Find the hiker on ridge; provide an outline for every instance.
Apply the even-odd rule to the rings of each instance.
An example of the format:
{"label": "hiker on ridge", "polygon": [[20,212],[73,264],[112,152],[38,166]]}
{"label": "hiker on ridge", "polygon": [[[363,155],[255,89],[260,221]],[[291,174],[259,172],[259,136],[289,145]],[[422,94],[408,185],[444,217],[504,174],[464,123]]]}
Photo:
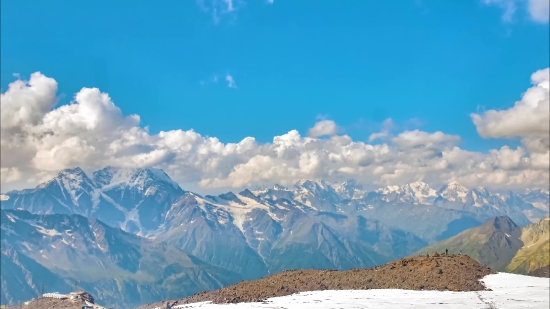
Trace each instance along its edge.
{"label": "hiker on ridge", "polygon": [[445,249],[445,255],[448,255],[448,249]]}

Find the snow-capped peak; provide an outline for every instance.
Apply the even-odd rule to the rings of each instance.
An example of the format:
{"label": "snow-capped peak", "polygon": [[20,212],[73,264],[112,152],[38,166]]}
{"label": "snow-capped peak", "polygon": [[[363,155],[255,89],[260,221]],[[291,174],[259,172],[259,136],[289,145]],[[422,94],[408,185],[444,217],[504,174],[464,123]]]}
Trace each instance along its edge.
{"label": "snow-capped peak", "polygon": [[437,197],[437,192],[433,189],[426,183],[419,181],[414,182],[400,186],[389,186],[376,190],[375,192],[385,195],[399,195],[398,200],[404,202],[421,203],[425,203],[430,202]]}
{"label": "snow-capped peak", "polygon": [[351,179],[339,184],[337,184],[333,186],[336,192],[342,196],[344,198],[355,199],[359,199],[364,197],[366,193],[363,188],[356,180]]}
{"label": "snow-capped peak", "polygon": [[309,190],[328,189],[329,185],[323,180],[318,181],[316,180],[301,180],[296,183],[294,187],[297,188],[305,188]]}
{"label": "snow-capped peak", "polygon": [[442,187],[439,192],[440,196],[450,201],[454,201],[465,202],[467,196],[469,192],[467,188],[456,182],[452,182]]}
{"label": "snow-capped peak", "polygon": [[93,173],[94,179],[99,187],[105,188],[123,185],[134,187],[142,191],[154,183],[159,182],[167,183],[176,189],[179,188],[178,184],[171,179],[165,172],[159,169],[151,168],[123,168],[107,167]]}

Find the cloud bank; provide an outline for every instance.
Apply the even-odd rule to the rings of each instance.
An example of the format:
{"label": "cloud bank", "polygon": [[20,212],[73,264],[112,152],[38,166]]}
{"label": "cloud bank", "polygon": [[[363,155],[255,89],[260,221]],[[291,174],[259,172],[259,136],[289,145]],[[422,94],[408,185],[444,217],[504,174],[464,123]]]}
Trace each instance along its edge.
{"label": "cloud bank", "polygon": [[109,96],[96,88],[82,88],[69,105],[57,106],[57,81],[36,71],[28,80],[16,79],[1,96],[1,175],[2,191],[33,186],[51,177],[62,169],[79,166],[88,170],[98,169],[108,165],[124,167],[157,167],[163,169],[186,189],[195,186],[207,190],[217,190],[276,184],[289,185],[301,179],[321,179],[336,181],[354,178],[365,184],[377,186],[402,184],[422,180],[435,185],[455,181],[471,187],[481,185],[498,189],[549,188],[549,69],[534,72],[531,78],[533,84],[513,106],[503,110],[488,110],[481,114],[471,114],[472,121],[483,138],[520,138],[522,145],[514,149],[507,146],[484,153],[468,151],[459,147],[460,137],[440,132],[406,131],[394,134],[391,120],[386,121],[381,132],[369,139],[381,141],[375,144],[355,140],[340,131],[333,120],[320,120],[303,137],[296,129],[275,138],[269,143],[260,143],[250,136],[237,143],[223,143],[214,137],[206,137],[192,130],[175,130],[153,134],[141,124],[139,115],[125,115]]}

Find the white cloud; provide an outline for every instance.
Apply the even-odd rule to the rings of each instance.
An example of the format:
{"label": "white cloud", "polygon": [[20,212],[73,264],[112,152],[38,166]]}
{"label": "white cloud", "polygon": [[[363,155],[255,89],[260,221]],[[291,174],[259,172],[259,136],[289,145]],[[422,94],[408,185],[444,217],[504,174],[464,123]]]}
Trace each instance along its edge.
{"label": "white cloud", "polygon": [[517,101],[513,107],[503,110],[489,110],[482,114],[470,114],[480,136],[486,138],[507,138],[520,137],[524,146],[532,152],[544,153],[548,152],[550,145],[549,141],[550,123],[550,111],[549,88],[550,71],[548,68],[532,73],[531,80],[534,85],[526,91],[520,101]]}
{"label": "white cloud", "polygon": [[439,131],[434,133],[429,133],[417,130],[412,131],[406,131],[399,134],[399,135],[392,139],[393,145],[406,149],[409,148],[413,148],[421,146],[424,147],[430,147],[445,144],[454,145],[460,141],[460,137],[455,135],[451,135],[445,134]]}
{"label": "white cloud", "polygon": [[528,9],[529,12],[532,19],[538,22],[543,23],[547,23],[549,20],[550,5],[550,1],[548,0],[529,0]]}
{"label": "white cloud", "polygon": [[330,120],[320,120],[315,124],[313,128],[309,129],[308,134],[311,137],[332,136],[336,134],[338,129],[336,124],[334,121]]}
{"label": "white cloud", "polygon": [[508,22],[512,21],[515,14],[519,5],[524,6],[525,4],[525,10],[528,12],[529,16],[533,21],[541,23],[547,23],[549,19],[550,0],[483,0],[483,3],[487,5],[493,5],[501,7],[504,10],[502,18],[504,21]]}
{"label": "white cloud", "polygon": [[529,89],[515,106],[503,111],[488,111],[481,115],[473,114],[472,119],[483,137],[521,137],[524,145],[515,149],[506,146],[486,153],[468,151],[457,147],[460,137],[439,132],[407,131],[392,135],[393,125],[390,119],[385,122],[382,132],[386,132],[382,143],[376,145],[354,140],[340,132],[336,123],[328,119],[318,121],[308,132],[307,138],[295,130],[274,138],[270,143],[259,143],[251,136],[237,143],[222,143],[217,138],[204,136],[192,130],[175,130],[153,134],[140,124],[138,115],[124,115],[108,95],[95,88],[84,88],[75,95],[72,104],[56,107],[57,82],[39,73],[32,74],[29,81],[15,80],[1,97],[1,178],[3,190],[32,186],[51,177],[61,169],[78,166],[88,169],[97,169],[108,165],[130,167],[156,166],[163,169],[185,188],[206,188],[220,190],[278,183],[288,185],[300,179],[322,179],[337,181],[354,178],[364,183],[378,185],[401,184],[421,179],[436,185],[451,181],[458,181],[468,186],[482,185],[497,188],[547,188],[549,183],[548,122],[544,123],[542,114],[548,115],[548,71],[538,71],[531,77],[536,86]]}
{"label": "white cloud", "polygon": [[226,75],[225,79],[227,83],[227,86],[230,88],[237,88],[237,87],[236,83],[234,79],[231,75]]}
{"label": "white cloud", "polygon": [[211,15],[215,24],[218,24],[221,20],[222,16],[231,14],[238,10],[238,8],[242,6],[242,0],[196,0],[197,3],[202,10],[202,11]]}
{"label": "white cloud", "polygon": [[368,141],[371,142],[378,139],[385,140],[390,137],[391,131],[391,130],[395,128],[395,126],[392,119],[390,118],[389,118],[384,121],[382,125],[382,129],[380,132],[374,133],[369,136]]}

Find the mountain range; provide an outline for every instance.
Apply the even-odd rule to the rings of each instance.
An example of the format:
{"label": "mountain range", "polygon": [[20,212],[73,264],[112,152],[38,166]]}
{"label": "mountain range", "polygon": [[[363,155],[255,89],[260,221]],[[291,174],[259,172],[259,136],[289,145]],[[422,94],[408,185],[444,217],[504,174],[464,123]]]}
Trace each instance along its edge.
{"label": "mountain range", "polygon": [[277,186],[205,196],[184,190],[163,171],[154,168],[130,169],[108,167],[88,174],[79,168],[64,170],[51,180],[31,189],[7,192],[0,197],[2,212],[2,282],[18,282],[9,286],[2,284],[1,303],[12,303],[35,297],[41,282],[52,282],[48,289],[65,290],[77,279],[104,304],[126,307],[145,302],[188,295],[196,291],[212,289],[243,280],[253,279],[284,270],[297,268],[346,269],[379,265],[411,254],[430,244],[478,226],[495,216],[506,216],[523,227],[548,215],[548,191],[532,190],[518,194],[511,192],[493,193],[484,188],[468,189],[456,183],[450,183],[437,190],[422,181],[400,186],[390,186],[373,191],[364,190],[356,181],[351,180],[341,184],[330,184],[324,181],[303,180],[290,187]]}

